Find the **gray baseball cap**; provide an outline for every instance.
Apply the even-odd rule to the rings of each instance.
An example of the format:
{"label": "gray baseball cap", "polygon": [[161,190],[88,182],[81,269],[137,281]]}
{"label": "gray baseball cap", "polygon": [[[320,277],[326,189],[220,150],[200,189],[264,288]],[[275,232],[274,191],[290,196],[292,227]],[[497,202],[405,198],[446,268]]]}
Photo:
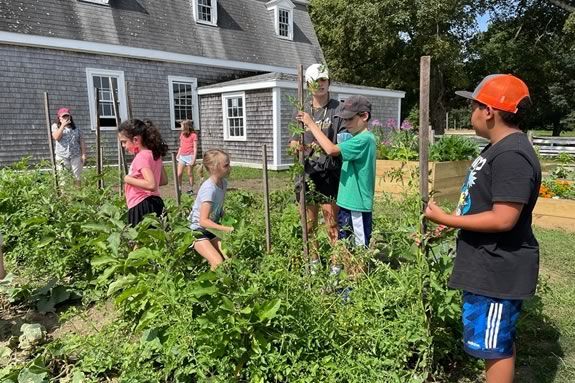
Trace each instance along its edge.
{"label": "gray baseball cap", "polygon": [[363,112],[367,112],[371,113],[371,104],[369,100],[364,96],[359,95],[355,95],[350,97],[344,101],[340,110],[336,116],[345,119],[349,119],[358,114]]}

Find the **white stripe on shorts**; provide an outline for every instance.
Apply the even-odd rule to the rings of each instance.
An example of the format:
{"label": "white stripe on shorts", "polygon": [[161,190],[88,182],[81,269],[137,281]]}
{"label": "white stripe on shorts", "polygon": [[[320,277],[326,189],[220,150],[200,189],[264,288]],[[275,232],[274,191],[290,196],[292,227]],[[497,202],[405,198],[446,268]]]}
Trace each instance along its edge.
{"label": "white stripe on shorts", "polygon": [[355,242],[357,246],[366,246],[365,231],[363,221],[363,216],[362,212],[354,211],[350,211],[352,219],[352,224],[355,238]]}
{"label": "white stripe on shorts", "polygon": [[486,325],[487,326],[485,336],[485,347],[488,349],[495,349],[497,346],[497,338],[501,319],[502,311],[502,303],[491,303],[490,305],[489,312]]}

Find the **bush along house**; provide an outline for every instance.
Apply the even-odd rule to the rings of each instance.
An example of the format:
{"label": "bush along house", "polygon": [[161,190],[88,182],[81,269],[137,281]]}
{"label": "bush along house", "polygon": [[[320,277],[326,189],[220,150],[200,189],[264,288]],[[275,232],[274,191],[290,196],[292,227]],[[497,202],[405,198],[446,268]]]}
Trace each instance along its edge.
{"label": "bush along house", "polygon": [[[112,91],[118,101],[118,116],[122,120],[132,117],[150,119],[159,126],[171,151],[177,151],[179,120],[192,119],[200,137],[200,149],[221,147],[230,152],[235,163],[261,167],[261,143],[268,143],[271,169],[285,168],[291,161],[284,148],[288,135],[287,124],[293,110],[286,97],[296,93],[295,73],[298,64],[306,66],[324,59],[308,13],[308,0],[22,0],[16,1],[0,0],[0,148],[0,166],[11,164],[28,155],[34,162],[50,159],[44,105],[44,91],[49,95],[51,121],[60,107],[70,107],[75,122],[85,136],[90,158],[95,156],[95,129],[98,116],[102,131],[101,137],[106,161],[115,162],[117,146],[116,117],[112,102]],[[398,119],[403,92],[333,83],[332,88],[340,98],[359,93],[372,98],[376,110],[373,117]]]}

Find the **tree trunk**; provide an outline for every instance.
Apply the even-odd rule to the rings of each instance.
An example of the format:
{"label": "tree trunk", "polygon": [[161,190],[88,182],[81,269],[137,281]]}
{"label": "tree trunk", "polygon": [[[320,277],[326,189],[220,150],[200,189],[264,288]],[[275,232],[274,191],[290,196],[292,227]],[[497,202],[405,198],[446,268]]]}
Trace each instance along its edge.
{"label": "tree trunk", "polygon": [[559,121],[555,121],[553,124],[553,131],[552,136],[556,136],[556,137],[560,136],[561,130],[562,132],[562,127]]}

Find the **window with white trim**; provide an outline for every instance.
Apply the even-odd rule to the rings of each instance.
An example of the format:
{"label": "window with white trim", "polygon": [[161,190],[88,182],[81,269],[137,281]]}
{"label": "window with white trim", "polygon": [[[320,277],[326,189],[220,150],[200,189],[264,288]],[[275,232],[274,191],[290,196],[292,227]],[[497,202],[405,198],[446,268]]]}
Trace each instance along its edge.
{"label": "window with white trim", "polygon": [[[117,129],[116,117],[117,112],[121,121],[127,119],[126,95],[125,91],[124,76],[123,71],[117,71],[103,70],[86,68],[87,78],[89,105],[92,130],[94,129],[99,118],[99,123],[102,130],[110,130]],[[114,96],[117,104],[115,109],[114,106],[112,93]]]}
{"label": "window with white trim", "polygon": [[102,5],[109,5],[110,0],[80,0],[80,2],[92,3]]}
{"label": "window with white trim", "polygon": [[289,0],[271,0],[266,3],[266,6],[269,11],[273,11],[274,23],[274,28],[277,36],[282,39],[293,40],[293,10],[295,7],[293,3]]}
{"label": "window with white trim", "polygon": [[278,8],[278,33],[280,37],[290,38],[291,34],[291,11],[286,9]]}
{"label": "window with white trim", "polygon": [[192,0],[193,11],[195,20],[198,23],[210,25],[217,25],[217,0]]}
{"label": "window with white trim", "polygon": [[233,94],[223,94],[222,97],[223,117],[224,135],[224,140],[233,141],[246,141],[246,121],[245,98],[245,93],[235,93]]}
{"label": "window with white trim", "polygon": [[197,85],[197,79],[193,78],[169,76],[168,79],[169,84],[170,106],[171,128],[172,130],[180,129],[180,122],[184,120],[189,119],[194,122],[194,129],[199,130],[198,108]]}

